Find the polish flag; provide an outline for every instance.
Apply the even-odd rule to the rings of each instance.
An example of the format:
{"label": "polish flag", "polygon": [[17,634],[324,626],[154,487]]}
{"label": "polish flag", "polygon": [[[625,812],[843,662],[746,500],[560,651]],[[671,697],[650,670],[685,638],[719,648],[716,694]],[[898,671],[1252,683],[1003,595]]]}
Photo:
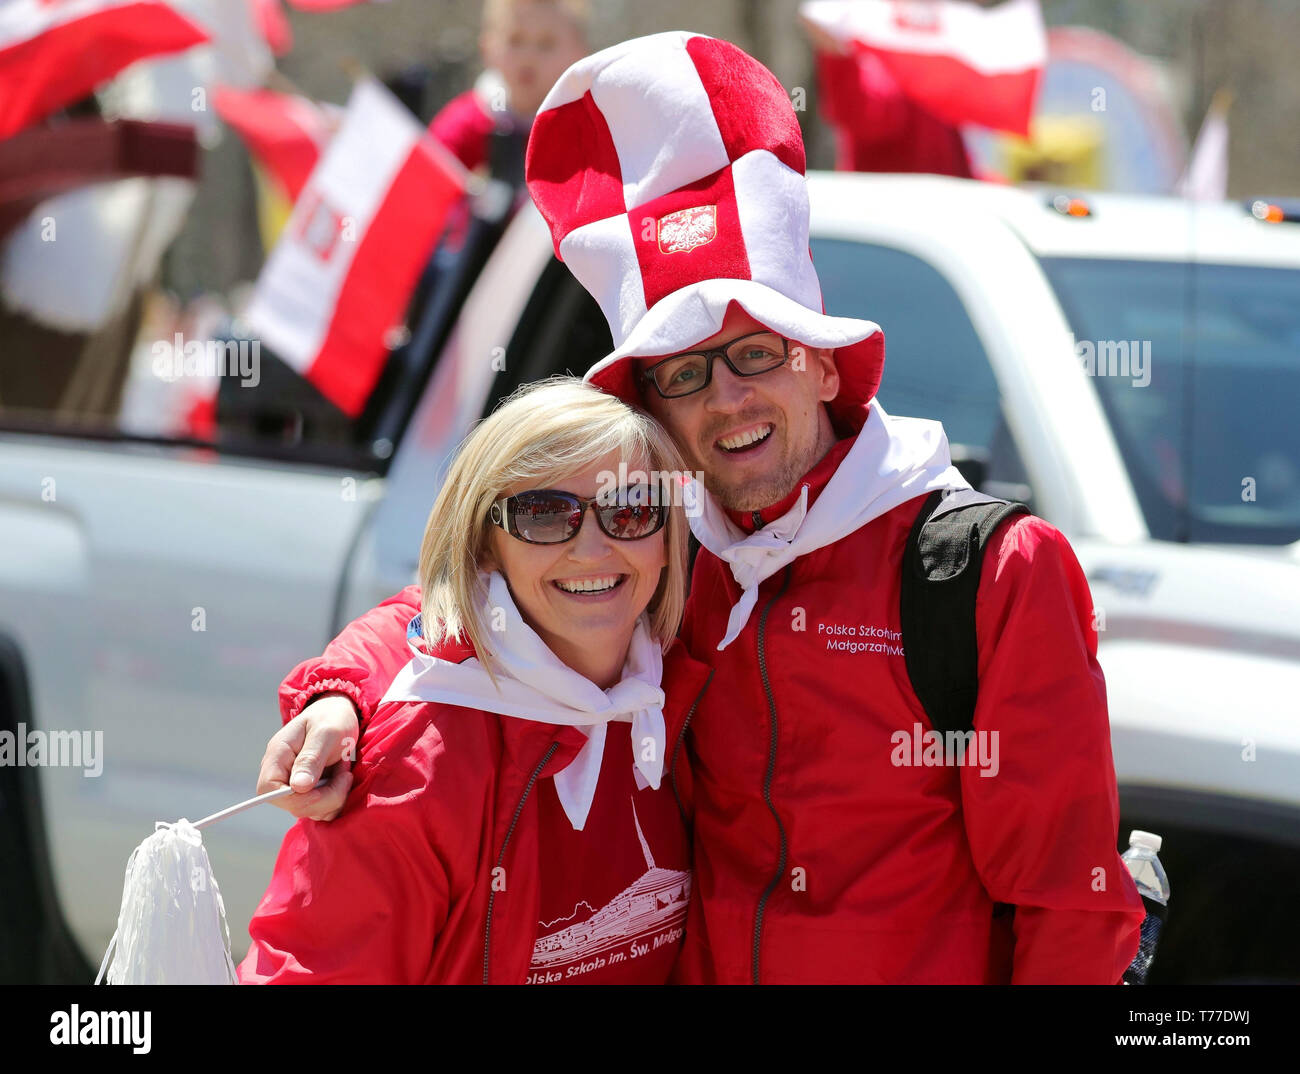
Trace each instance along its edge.
{"label": "polish flag", "polygon": [[210,40],[208,32],[161,0],[6,0],[0,3],[0,138],[8,137],[55,111],[86,96],[124,68],[141,59],[182,51]]}
{"label": "polish flag", "polygon": [[365,79],[355,87],[342,124],[301,193],[286,228],[263,269],[245,318],[262,340],[350,417],[361,411],[386,361],[392,330],[400,325],[411,293],[440,236],[449,210],[466,190],[467,172],[380,83]]}
{"label": "polish flag", "polygon": [[954,125],[973,124],[1027,136],[1037,90],[1047,58],[1046,34],[1038,0],[1010,0],[988,9],[963,0],[811,0],[799,8],[804,18],[855,52],[873,54],[883,62],[908,97],[940,119]]}
{"label": "polish flag", "polygon": [[259,165],[275,180],[290,203],[295,202],[342,119],[343,110],[333,105],[321,105],[305,97],[263,89],[246,91],[223,86],[214,93],[214,105],[219,117],[238,133]]}

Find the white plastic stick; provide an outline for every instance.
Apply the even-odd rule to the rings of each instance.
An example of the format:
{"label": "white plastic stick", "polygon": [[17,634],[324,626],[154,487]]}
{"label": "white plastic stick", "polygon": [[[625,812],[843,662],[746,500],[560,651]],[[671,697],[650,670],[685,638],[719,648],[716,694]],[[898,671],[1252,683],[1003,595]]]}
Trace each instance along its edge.
{"label": "white plastic stick", "polygon": [[[193,828],[200,829],[247,810],[258,805],[294,793],[292,786],[286,786],[257,796],[222,810],[193,823]],[[327,784],[328,780],[321,778],[312,789],[320,789]]]}

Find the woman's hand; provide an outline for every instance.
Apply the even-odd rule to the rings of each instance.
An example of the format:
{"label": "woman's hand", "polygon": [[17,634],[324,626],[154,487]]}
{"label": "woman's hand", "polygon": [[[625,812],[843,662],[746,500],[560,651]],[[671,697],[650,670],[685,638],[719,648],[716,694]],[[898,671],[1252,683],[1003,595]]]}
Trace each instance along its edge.
{"label": "woman's hand", "polygon": [[[326,821],[334,819],[341,811],[352,782],[351,764],[355,759],[359,730],[358,717],[352,701],[344,694],[330,693],[316,698],[269,740],[260,768],[257,787],[259,794],[291,785],[296,793],[274,800],[274,804],[299,818]],[[324,787],[312,789],[330,765],[329,783]]]}

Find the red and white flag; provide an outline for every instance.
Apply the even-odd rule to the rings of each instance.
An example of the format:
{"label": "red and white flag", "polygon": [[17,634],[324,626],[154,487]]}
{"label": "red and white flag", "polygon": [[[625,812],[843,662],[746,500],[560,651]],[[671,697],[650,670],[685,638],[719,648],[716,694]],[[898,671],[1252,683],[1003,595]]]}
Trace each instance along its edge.
{"label": "red and white flag", "polygon": [[178,52],[210,40],[206,30],[160,0],[7,0],[0,4],[0,138],[5,138],[91,93],[94,89],[137,60]]}
{"label": "red and white flag", "polygon": [[344,119],[298,199],[291,218],[260,276],[245,319],[269,347],[351,417],[361,412],[388,355],[390,331],[401,323],[410,295],[442,231],[449,210],[465,191],[467,172],[380,83],[365,79],[353,90]]}
{"label": "red and white flag", "polygon": [[297,199],[342,119],[343,110],[333,105],[321,105],[305,97],[262,89],[247,91],[221,86],[214,93],[214,105],[219,116],[238,133],[255,159],[275,180],[291,203]]}
{"label": "red and white flag", "polygon": [[935,116],[955,125],[974,124],[1027,136],[1039,80],[1047,59],[1046,33],[1038,0],[1010,0],[988,9],[963,0],[811,0],[800,7],[803,17],[859,53],[872,53],[884,63],[908,97]]}

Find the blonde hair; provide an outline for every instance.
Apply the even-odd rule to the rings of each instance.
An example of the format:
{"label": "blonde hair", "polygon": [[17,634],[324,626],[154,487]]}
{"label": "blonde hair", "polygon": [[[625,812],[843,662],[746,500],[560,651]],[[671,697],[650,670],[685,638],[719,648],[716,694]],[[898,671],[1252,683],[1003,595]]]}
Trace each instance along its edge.
{"label": "blonde hair", "polygon": [[[518,389],[470,433],[455,456],[426,524],[419,561],[424,637],[432,649],[445,641],[469,642],[491,677],[499,667],[483,612],[486,595],[479,578],[480,564],[489,548],[492,527],[487,517],[493,503],[514,485],[549,487],[614,452],[631,468],[646,468],[664,475],[685,473],[682,458],[667,432],[650,416],[635,410],[617,398],[571,377],[555,377]],[[647,610],[652,634],[666,650],[678,632],[685,604],[688,527],[683,508],[671,499],[664,529],[666,564]]]}

